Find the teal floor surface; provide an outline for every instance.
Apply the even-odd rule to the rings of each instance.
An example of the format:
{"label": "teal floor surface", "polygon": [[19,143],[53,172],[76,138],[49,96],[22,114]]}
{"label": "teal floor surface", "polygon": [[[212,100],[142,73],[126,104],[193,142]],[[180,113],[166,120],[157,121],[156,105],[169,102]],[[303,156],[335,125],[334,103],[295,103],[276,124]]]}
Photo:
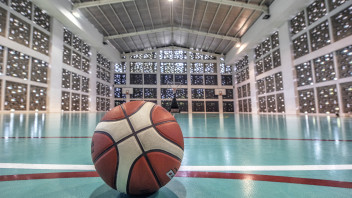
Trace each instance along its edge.
{"label": "teal floor surface", "polygon": [[[210,174],[200,169],[196,176],[192,175],[196,171],[185,171],[150,197],[292,197],[352,197],[352,118],[347,118],[304,116],[209,114],[174,114],[183,132],[185,143],[184,157],[182,167],[218,167],[223,170],[214,171]],[[80,172],[87,172],[87,170],[67,170],[20,168],[5,167],[6,163],[27,164],[92,165],[90,153],[91,137],[97,123],[105,113],[54,113],[16,114],[0,114],[0,197],[130,197],[109,188],[99,177],[52,178],[48,179],[34,178],[33,174],[45,175],[45,173]],[[317,170],[284,170],[280,171],[272,170],[232,171],[226,170],[226,166],[253,166],[257,167],[278,166],[292,166],[305,167],[305,165],[346,165],[340,170],[318,167]],[[24,180],[20,179],[21,175],[28,177]]]}

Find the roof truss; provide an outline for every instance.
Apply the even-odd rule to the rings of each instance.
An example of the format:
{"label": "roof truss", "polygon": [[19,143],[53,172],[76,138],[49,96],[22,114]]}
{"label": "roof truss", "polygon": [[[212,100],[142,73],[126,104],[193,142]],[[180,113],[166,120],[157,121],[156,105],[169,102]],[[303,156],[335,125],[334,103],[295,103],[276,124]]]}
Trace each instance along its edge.
{"label": "roof truss", "polygon": [[96,1],[90,1],[78,3],[74,3],[73,5],[73,9],[78,9],[92,7],[104,5],[118,3],[129,2],[134,0],[98,0]]}
{"label": "roof truss", "polygon": [[176,31],[180,31],[198,35],[211,37],[221,39],[228,40],[236,42],[240,42],[240,38],[239,38],[228,36],[223,35],[215,34],[204,32],[193,30],[188,29],[184,28],[174,27],[164,27],[166,28],[161,28],[150,30],[136,32],[123,34],[113,35],[105,37],[103,38],[107,40],[122,38],[126,37],[139,36],[139,35],[155,33],[167,31],[175,32]]}
{"label": "roof truss", "polygon": [[[269,11],[268,6],[264,5],[258,5],[247,3],[234,1],[228,0],[201,0],[204,1],[220,4],[249,9],[260,11],[266,13]],[[90,1],[86,2],[78,3],[73,4],[73,9],[78,9],[92,7],[104,5],[109,4],[120,3],[133,1],[135,0],[98,0],[96,1]]]}

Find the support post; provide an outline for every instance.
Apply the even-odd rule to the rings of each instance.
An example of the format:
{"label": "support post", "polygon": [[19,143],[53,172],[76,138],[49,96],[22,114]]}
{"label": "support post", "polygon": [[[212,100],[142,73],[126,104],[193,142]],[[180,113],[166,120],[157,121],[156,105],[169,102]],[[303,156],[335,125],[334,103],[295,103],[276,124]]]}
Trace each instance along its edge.
{"label": "support post", "polygon": [[288,20],[281,27],[279,27],[279,36],[280,50],[282,69],[283,85],[284,89],[285,111],[286,114],[297,114],[297,106],[298,108],[297,101],[295,91],[294,72],[293,57],[293,52],[292,52],[290,36]]}
{"label": "support post", "polygon": [[48,75],[49,76],[48,81],[48,112],[61,112],[61,102],[62,92],[61,88],[62,84],[62,80],[63,56],[63,25],[59,21],[52,17],[51,43],[50,52],[49,70]]}

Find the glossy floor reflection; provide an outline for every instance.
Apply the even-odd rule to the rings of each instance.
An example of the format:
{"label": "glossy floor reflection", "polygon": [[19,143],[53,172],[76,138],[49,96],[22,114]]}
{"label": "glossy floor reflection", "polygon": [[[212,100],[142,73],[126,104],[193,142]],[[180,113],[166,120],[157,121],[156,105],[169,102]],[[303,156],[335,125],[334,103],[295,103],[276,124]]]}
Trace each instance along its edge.
{"label": "glossy floor reflection", "polygon": [[[352,197],[352,118],[346,118],[303,116],[294,116],[211,114],[174,114],[182,129],[185,139],[185,153],[180,174],[159,191],[149,197]],[[89,170],[66,170],[49,168],[37,169],[36,164],[77,165],[92,165],[90,154],[90,139],[97,123],[105,113],[82,113],[16,114],[0,114],[0,151],[0,187],[1,197],[130,197],[112,190]],[[5,167],[7,163],[25,164],[24,168]],[[338,169],[319,165],[344,165]],[[44,173],[53,173],[57,175],[49,179],[49,174]],[[311,170],[312,165],[316,165],[315,170]],[[61,177],[68,174],[71,178]],[[33,174],[37,174],[37,178],[33,179]],[[285,168],[279,171],[274,168]],[[83,177],[84,173],[91,176]],[[255,167],[249,171],[248,167]],[[275,169],[269,170],[270,166]],[[211,168],[215,170],[209,172]]]}

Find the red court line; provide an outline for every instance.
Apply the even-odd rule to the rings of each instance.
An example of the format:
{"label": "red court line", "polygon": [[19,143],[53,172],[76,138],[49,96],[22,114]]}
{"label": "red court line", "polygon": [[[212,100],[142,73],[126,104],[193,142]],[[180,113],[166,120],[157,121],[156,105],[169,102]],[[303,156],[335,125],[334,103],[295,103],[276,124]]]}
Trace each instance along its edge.
{"label": "red court line", "polygon": [[277,182],[284,183],[302,184],[309,185],[326,186],[331,187],[348,188],[352,188],[352,182],[347,182],[330,180],[314,179],[305,178],[291,177],[282,176],[262,175],[255,174],[233,173],[211,172],[210,172],[182,171],[181,171],[176,174],[176,176],[181,177],[207,178],[230,179],[250,180],[259,181]]}
{"label": "red court line", "polygon": [[[282,140],[286,141],[290,140],[299,141],[337,141],[348,142],[352,142],[352,140],[346,140],[336,139],[338,140],[330,139],[299,139],[281,138],[260,138],[242,137],[185,137],[183,138],[192,139],[224,139],[243,140]],[[69,137],[65,136],[67,137],[1,137],[1,139],[33,139],[58,138],[93,138],[90,136],[80,136],[82,137],[77,136]]]}
{"label": "red court line", "polygon": [[338,140],[330,139],[299,139],[281,138],[259,138],[241,137],[185,137],[183,138],[200,139],[227,139],[244,140],[290,140],[307,141],[341,141],[352,142],[352,140],[346,140],[336,139]]}
{"label": "red court line", "polygon": [[99,177],[99,175],[94,171],[88,171],[84,172],[67,172],[47,173],[42,173],[30,174],[10,175],[4,175],[0,176],[0,181],[7,181],[26,180],[45,179],[67,178],[73,178],[92,177]]}
{"label": "red court line", "polygon": [[1,137],[1,139],[40,139],[44,138],[42,139],[49,138],[93,138],[90,136],[83,136],[79,137],[78,135],[78,137],[76,136],[68,137],[70,136],[65,137],[65,136],[63,137]]}
{"label": "red court line", "polygon": [[[247,180],[286,183],[300,184],[322,186],[334,187],[345,188],[352,188],[352,182],[337,181],[331,180],[314,179],[304,178],[290,177],[282,176],[262,175],[254,174],[234,173],[212,172],[183,171],[179,171],[176,175],[176,177],[206,178],[229,179]],[[23,180],[46,179],[69,178],[96,177],[98,177],[97,172],[91,171],[85,172],[69,172],[47,173],[28,174],[16,175],[6,175],[0,176],[0,181],[10,181]]]}

